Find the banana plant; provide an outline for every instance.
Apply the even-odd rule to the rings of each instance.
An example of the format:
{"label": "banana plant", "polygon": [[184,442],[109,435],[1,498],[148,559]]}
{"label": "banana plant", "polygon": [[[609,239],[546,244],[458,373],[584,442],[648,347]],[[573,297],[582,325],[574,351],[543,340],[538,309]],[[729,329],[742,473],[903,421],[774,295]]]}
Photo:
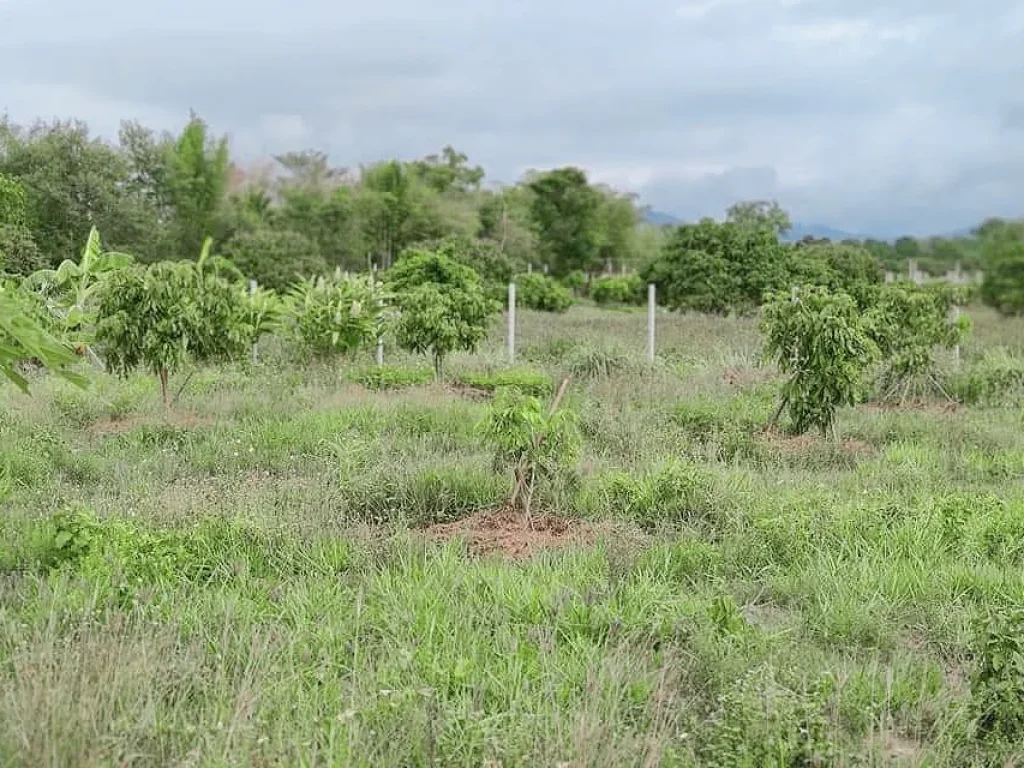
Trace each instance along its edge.
{"label": "banana plant", "polygon": [[124,268],[133,263],[135,258],[126,253],[103,251],[98,230],[93,226],[82,252],[80,262],[67,259],[56,268],[37,271],[25,279],[25,287],[36,292],[43,298],[61,336],[68,339],[80,350],[90,349],[95,321],[95,314],[99,287],[105,275]]}
{"label": "banana plant", "polygon": [[32,305],[32,297],[18,288],[0,282],[0,374],[27,394],[30,384],[19,368],[20,363],[35,361],[78,386],[85,386],[87,379],[69,369],[78,357],[74,349],[48,332],[39,321]]}

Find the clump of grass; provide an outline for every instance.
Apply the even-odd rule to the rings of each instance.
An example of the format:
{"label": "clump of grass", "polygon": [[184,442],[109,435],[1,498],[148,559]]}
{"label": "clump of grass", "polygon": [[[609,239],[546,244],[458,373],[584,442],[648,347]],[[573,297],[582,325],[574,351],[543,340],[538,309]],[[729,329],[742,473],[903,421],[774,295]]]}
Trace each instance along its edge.
{"label": "clump of grass", "polygon": [[546,397],[551,395],[553,391],[553,380],[549,375],[539,371],[528,369],[513,368],[491,372],[466,372],[454,374],[452,378],[459,385],[489,392],[493,392],[501,388],[515,388],[528,395],[536,397]]}
{"label": "clump of grass", "polygon": [[435,379],[432,371],[424,368],[400,366],[382,366],[353,372],[350,378],[368,389],[379,391],[399,389],[429,384]]}

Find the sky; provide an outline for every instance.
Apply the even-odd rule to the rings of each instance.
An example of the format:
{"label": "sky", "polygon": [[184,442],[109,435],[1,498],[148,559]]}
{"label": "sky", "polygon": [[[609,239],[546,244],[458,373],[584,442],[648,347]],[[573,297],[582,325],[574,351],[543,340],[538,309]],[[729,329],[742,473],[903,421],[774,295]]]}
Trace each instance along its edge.
{"label": "sky", "polygon": [[720,215],[737,199],[778,199],[797,221],[879,236],[940,234],[972,225],[989,216],[1024,216],[1024,5],[1013,0],[490,0],[174,0],[149,0],[0,0],[0,109],[16,122],[75,117],[112,140],[122,119],[136,119],[156,129],[180,129],[192,108],[231,139],[235,156],[246,161],[293,149],[324,149],[337,165],[351,167],[389,157],[412,159],[451,144],[487,169],[489,180],[513,182],[525,171],[571,164],[586,168],[592,179],[637,193],[643,202],[684,219]]}

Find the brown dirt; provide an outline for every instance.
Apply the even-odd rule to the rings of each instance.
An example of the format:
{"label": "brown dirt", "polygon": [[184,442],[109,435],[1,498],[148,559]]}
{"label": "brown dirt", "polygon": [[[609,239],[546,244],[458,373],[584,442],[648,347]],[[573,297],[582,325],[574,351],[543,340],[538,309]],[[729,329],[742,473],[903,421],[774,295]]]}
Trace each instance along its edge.
{"label": "brown dirt", "polygon": [[485,401],[489,400],[493,397],[493,393],[487,390],[482,389],[455,382],[449,382],[445,384],[445,389],[449,394],[475,401]]}
{"label": "brown dirt", "polygon": [[909,400],[902,404],[898,402],[877,402],[865,403],[860,406],[862,410],[873,412],[911,411],[931,413],[956,413],[964,410],[964,406],[957,402],[945,400],[937,401],[929,401]]}
{"label": "brown dirt", "polygon": [[489,510],[452,522],[432,525],[424,530],[428,537],[443,541],[458,538],[465,538],[470,552],[478,555],[499,554],[515,559],[525,559],[539,550],[575,544],[590,544],[596,539],[597,529],[592,525],[551,515],[535,515],[530,523],[508,506],[494,510]]}
{"label": "brown dirt", "polygon": [[214,423],[214,419],[183,411],[169,411],[164,413],[131,415],[121,419],[104,419],[96,422],[87,429],[91,437],[100,437],[112,434],[122,434],[130,431],[140,426],[151,425],[160,425],[180,427],[192,429],[208,426]]}
{"label": "brown dirt", "polygon": [[[790,435],[774,430],[770,430],[758,433],[758,438],[788,453],[796,455],[808,453],[830,447],[830,442],[815,434],[807,433],[800,435]],[[877,454],[877,449],[866,441],[850,438],[840,440],[838,447],[842,452],[852,456],[865,457]]]}
{"label": "brown dirt", "polygon": [[735,387],[744,387],[763,383],[771,379],[774,375],[770,370],[736,366],[731,366],[724,371],[722,375],[723,381],[729,385]]}

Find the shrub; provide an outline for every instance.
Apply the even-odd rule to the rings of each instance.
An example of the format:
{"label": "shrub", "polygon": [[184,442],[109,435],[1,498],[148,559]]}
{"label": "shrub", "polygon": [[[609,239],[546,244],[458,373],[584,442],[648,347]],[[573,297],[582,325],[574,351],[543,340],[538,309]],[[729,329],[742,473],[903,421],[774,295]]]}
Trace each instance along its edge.
{"label": "shrub", "polygon": [[596,303],[603,306],[611,304],[640,305],[644,303],[645,297],[644,293],[645,285],[639,274],[630,276],[607,276],[596,279],[591,284],[590,295]]}
{"label": "shrub", "polygon": [[346,276],[339,269],[333,275],[301,280],[286,296],[283,312],[283,327],[286,334],[296,341],[304,351],[320,358],[350,354],[376,341],[383,332],[387,317],[385,306],[386,295],[380,282],[370,275]]}
{"label": "shrub", "polygon": [[623,371],[631,370],[634,366],[631,360],[625,355],[613,351],[587,346],[576,346],[569,355],[568,369],[572,376],[585,379],[604,378]]}
{"label": "shrub", "polygon": [[573,303],[573,297],[569,290],[555,279],[539,273],[528,273],[519,275],[514,278],[517,289],[517,304],[523,308],[546,312],[565,313]]}
{"label": "shrub", "polygon": [[766,335],[765,352],[789,378],[784,384],[778,413],[788,407],[795,431],[801,433],[814,426],[835,439],[838,435],[836,413],[839,406],[855,404],[862,396],[864,373],[878,357],[878,348],[872,338],[872,327],[850,295],[840,292],[834,294],[824,287],[803,286],[786,293],[773,294],[764,309],[762,328]]}
{"label": "shrub", "polygon": [[985,351],[982,358],[974,362],[964,370],[948,378],[946,382],[949,393],[961,402],[969,404],[998,404],[1008,401],[1016,401],[1024,397],[1024,361],[1011,355],[1003,347]]}

